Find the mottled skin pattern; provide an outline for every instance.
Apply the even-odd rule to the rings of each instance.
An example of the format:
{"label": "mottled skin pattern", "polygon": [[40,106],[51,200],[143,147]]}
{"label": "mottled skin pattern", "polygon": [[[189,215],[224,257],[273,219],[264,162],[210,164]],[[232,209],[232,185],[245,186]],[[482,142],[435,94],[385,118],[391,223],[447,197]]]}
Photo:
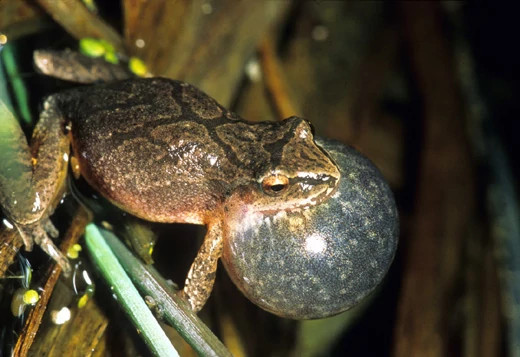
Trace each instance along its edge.
{"label": "mottled skin pattern", "polygon": [[[38,177],[47,183],[39,192],[50,192],[62,184],[63,154],[68,149],[67,138],[71,139],[74,154],[79,161],[81,173],[92,186],[119,207],[139,217],[155,222],[181,222],[207,225],[208,234],[189,272],[184,291],[194,311],[201,308],[211,292],[218,260],[222,251],[223,237],[222,229],[224,212],[232,207],[236,210],[233,201],[245,202],[263,212],[287,211],[315,205],[325,200],[334,192],[340,177],[339,170],[327,154],[314,143],[312,131],[307,121],[294,117],[278,122],[249,123],[222,107],[211,98],[189,84],[163,78],[131,79],[75,89],[47,97],[38,127],[56,142],[45,160],[45,166],[52,170],[41,170],[54,182],[49,182],[33,170],[33,181]],[[9,213],[20,231],[34,232],[40,218],[16,219],[16,214]],[[44,248],[48,251],[55,247],[48,239]],[[29,247],[32,242],[29,237],[25,243]],[[63,265],[68,264],[55,254]],[[52,212],[47,209],[46,218]]]}
{"label": "mottled skin pattern", "polygon": [[[331,193],[339,177],[339,171],[327,155],[315,145],[309,124],[303,119],[293,117],[281,122],[248,123],[219,105],[214,100],[187,83],[160,78],[136,79],[84,88],[59,94],[53,97],[64,116],[71,121],[73,151],[79,160],[82,174],[91,185],[123,209],[142,218],[154,221],[207,224],[228,196],[238,192],[253,199],[267,209],[282,209],[315,204]],[[290,184],[287,189],[274,196],[264,193],[261,186],[263,178],[276,173],[289,177]]]}

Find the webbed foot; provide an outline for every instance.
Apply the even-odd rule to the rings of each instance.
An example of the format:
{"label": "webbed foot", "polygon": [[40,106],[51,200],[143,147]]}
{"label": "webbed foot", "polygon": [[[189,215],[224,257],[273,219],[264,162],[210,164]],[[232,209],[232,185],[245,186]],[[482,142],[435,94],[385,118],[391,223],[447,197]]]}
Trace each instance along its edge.
{"label": "webbed foot", "polygon": [[31,251],[33,246],[33,242],[40,246],[50,257],[60,265],[66,275],[71,272],[71,267],[67,257],[62,253],[49,236],[57,237],[58,233],[57,230],[49,219],[44,219],[46,220],[24,225],[16,225],[23,239],[26,250]]}

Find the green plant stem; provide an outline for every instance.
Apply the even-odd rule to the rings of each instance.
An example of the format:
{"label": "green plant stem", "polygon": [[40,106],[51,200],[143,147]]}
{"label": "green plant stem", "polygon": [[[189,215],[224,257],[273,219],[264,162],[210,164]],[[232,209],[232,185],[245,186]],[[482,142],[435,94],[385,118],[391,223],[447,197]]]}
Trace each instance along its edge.
{"label": "green plant stem", "polygon": [[86,228],[85,238],[88,250],[103,276],[111,287],[116,295],[118,300],[123,308],[134,324],[139,330],[144,340],[151,350],[156,356],[178,356],[177,352],[144,301],[143,300],[106,242],[98,228],[93,224],[89,224]]}
{"label": "green plant stem", "polygon": [[3,62],[8,79],[11,83],[15,99],[20,117],[25,125],[30,126],[32,122],[29,107],[27,90],[18,70],[17,62],[15,56],[15,52],[13,48],[13,44],[8,44],[3,47],[2,56]]}
{"label": "green plant stem", "polygon": [[126,247],[114,234],[108,231],[102,230],[102,233],[111,249],[118,259],[133,281],[142,293],[153,298],[158,310],[166,321],[171,324],[193,349],[201,356],[231,356],[231,354],[223,344],[201,320],[197,316],[183,299],[177,294],[175,294],[162,277],[149,265],[142,264]]}

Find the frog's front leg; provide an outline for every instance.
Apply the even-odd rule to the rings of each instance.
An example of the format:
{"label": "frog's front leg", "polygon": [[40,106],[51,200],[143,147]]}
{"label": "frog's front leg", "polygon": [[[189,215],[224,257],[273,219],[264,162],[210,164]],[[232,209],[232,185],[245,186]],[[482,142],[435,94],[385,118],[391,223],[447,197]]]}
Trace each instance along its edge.
{"label": "frog's front leg", "polygon": [[223,242],[222,222],[218,222],[208,225],[208,229],[202,245],[197,254],[196,258],[192,264],[186,279],[183,293],[190,304],[193,311],[197,312],[201,310],[210,295],[215,280],[218,260],[222,254]]}
{"label": "frog's front leg", "polygon": [[49,235],[55,237],[58,233],[49,218],[61,198],[65,188],[65,180],[67,172],[70,144],[64,125],[65,121],[58,108],[58,96],[51,96],[46,99],[38,122],[33,132],[31,143],[31,152],[34,162],[31,188],[38,195],[41,214],[37,222],[19,229],[30,233],[37,244],[67,272],[70,268],[68,260],[64,255],[54,244]]}
{"label": "frog's front leg", "polygon": [[64,131],[62,118],[57,107],[57,97],[51,96],[46,100],[39,120],[33,132],[30,150],[19,126],[15,128],[12,120],[11,132],[16,134],[8,140],[7,148],[4,153],[5,158],[0,165],[0,202],[7,217],[17,228],[24,242],[26,250],[31,250],[34,241],[67,271],[69,267],[68,260],[56,247],[49,237],[58,234],[49,219],[63,192],[69,151],[69,141]]}

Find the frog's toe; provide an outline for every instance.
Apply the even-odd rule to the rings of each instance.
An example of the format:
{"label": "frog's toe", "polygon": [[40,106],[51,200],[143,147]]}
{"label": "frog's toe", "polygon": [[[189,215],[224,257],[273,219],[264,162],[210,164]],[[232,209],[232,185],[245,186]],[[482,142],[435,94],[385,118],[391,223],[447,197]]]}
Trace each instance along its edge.
{"label": "frog's toe", "polygon": [[47,219],[42,222],[43,228],[48,235],[55,239],[58,238],[59,234],[59,232],[58,230],[51,221],[50,219]]}
{"label": "frog's toe", "polygon": [[71,267],[68,259],[54,244],[51,239],[47,236],[44,240],[38,243],[43,250],[54,260],[60,265],[62,269],[64,274],[67,275],[71,272]]}
{"label": "frog's toe", "polygon": [[[32,250],[33,242],[40,246],[44,252],[45,252],[62,267],[64,273],[67,274],[71,271],[71,267],[67,258],[55,245],[49,235],[57,232],[56,228],[52,224],[49,219],[43,222],[36,222],[32,224],[24,225],[19,227],[20,232],[24,241],[25,249],[29,251]],[[47,233],[49,227],[52,233]]]}
{"label": "frog's toe", "polygon": [[32,232],[32,226],[30,225],[26,225],[16,224],[16,228],[17,227],[24,244],[24,247],[26,251],[32,251],[34,240]]}

